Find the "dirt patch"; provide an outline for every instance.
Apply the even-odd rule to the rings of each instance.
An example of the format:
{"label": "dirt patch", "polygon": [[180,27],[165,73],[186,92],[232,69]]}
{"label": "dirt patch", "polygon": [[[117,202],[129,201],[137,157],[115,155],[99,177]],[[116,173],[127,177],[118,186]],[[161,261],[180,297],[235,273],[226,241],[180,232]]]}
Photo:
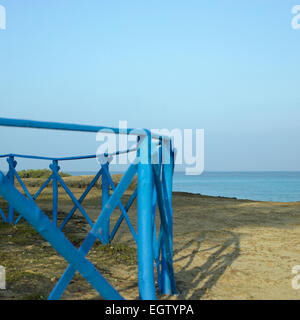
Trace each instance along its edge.
{"label": "dirt patch", "polygon": [[[194,195],[183,193],[174,193],[174,267],[178,292],[178,296],[157,296],[162,299],[300,299],[300,291],[292,289],[291,282],[293,276],[291,272],[293,266],[300,264],[300,203],[282,203],[260,202]],[[54,286],[68,265],[47,242],[43,240],[35,230],[23,220],[16,226],[0,223],[0,264],[6,267],[7,290],[0,290],[0,299],[46,299]],[[104,247],[97,242],[93,247],[88,257],[106,278],[126,299],[138,299],[137,262],[136,245],[124,221],[112,243]],[[100,299],[98,293],[77,273],[62,299]],[[78,247],[85,237],[90,228],[80,213],[76,213],[65,229],[65,233],[72,243]],[[82,204],[94,222],[101,209],[101,196],[96,188]],[[60,190],[60,201],[59,223],[61,223],[73,206],[71,200]],[[39,205],[47,215],[51,216],[51,189],[47,188],[38,200]],[[136,229],[136,203],[128,213]],[[111,228],[120,216],[120,211],[116,209],[111,219]],[[82,194],[82,188],[72,188],[77,198]],[[0,199],[0,206],[5,212],[8,206]],[[130,195],[124,195],[123,204],[128,201]],[[35,186],[29,190],[34,193]]]}

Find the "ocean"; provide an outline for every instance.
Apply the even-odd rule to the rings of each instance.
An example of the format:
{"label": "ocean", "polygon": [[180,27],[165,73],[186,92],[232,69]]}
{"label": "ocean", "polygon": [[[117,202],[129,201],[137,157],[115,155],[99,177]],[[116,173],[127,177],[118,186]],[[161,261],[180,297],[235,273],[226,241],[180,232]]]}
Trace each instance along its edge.
{"label": "ocean", "polygon": [[[174,177],[173,189],[174,191],[213,196],[217,196],[262,201],[289,202],[300,201],[300,171],[296,172],[205,172],[198,176],[188,176],[181,172],[175,172]],[[93,174],[93,172],[70,172],[71,175]]]}
{"label": "ocean", "polygon": [[173,190],[205,195],[228,197],[234,197],[238,199],[245,199],[263,201],[274,201],[285,202],[300,201],[300,172],[205,172],[199,176],[187,176],[183,173],[179,172],[175,172]]}

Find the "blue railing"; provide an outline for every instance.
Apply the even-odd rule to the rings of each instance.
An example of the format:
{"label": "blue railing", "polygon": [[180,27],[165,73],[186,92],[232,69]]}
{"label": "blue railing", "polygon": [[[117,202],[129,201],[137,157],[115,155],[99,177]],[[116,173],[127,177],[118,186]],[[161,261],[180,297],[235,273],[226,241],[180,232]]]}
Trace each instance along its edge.
{"label": "blue railing", "polygon": [[[38,156],[14,154],[0,155],[0,158],[7,158],[9,169],[7,174],[0,173],[0,194],[8,203],[8,211],[6,216],[4,210],[0,209],[0,215],[5,222],[17,224],[24,217],[70,264],[51,293],[48,299],[59,299],[72,279],[76,271],[80,272],[83,276],[99,293],[104,299],[123,299],[120,295],[85,257],[97,239],[106,244],[113,240],[121,224],[125,220],[137,245],[139,290],[141,299],[156,299],[154,264],[157,270],[157,283],[160,292],[164,294],[176,294],[173,266],[173,237],[172,198],[172,183],[174,168],[174,154],[169,137],[157,135],[152,135],[150,131],[130,129],[123,130],[107,127],[81,125],[0,118],[0,126],[88,132],[95,132],[99,131],[120,134],[133,134],[137,136],[138,143],[135,148],[102,155],[103,159],[109,160],[114,156],[133,151],[137,151],[137,157],[127,170],[118,185],[115,186],[109,171],[109,161],[101,161],[99,170],[78,200],[59,173],[59,162],[64,161],[96,158],[96,155],[91,155],[57,158]],[[16,158],[43,160],[50,161],[51,176],[46,180],[35,194],[31,195],[28,189],[16,170],[17,163]],[[77,208],[92,228],[78,250],[74,247],[64,234],[63,229],[70,220]],[[102,180],[102,210],[94,224],[91,218],[81,204],[101,176]],[[59,183],[75,204],[58,227],[58,187]],[[37,205],[35,200],[52,181],[52,220],[48,218]],[[138,185],[124,207],[120,199],[131,183],[136,174]],[[132,224],[128,215],[128,211],[137,197],[137,232]],[[110,216],[116,207],[120,208],[121,214],[110,233]],[[158,206],[160,219],[159,230],[156,230],[155,218]],[[25,195],[15,188],[15,179],[18,181]],[[19,213],[19,217],[15,219],[15,211]],[[153,140],[160,140],[153,146]],[[153,164],[152,158],[157,159]]]}

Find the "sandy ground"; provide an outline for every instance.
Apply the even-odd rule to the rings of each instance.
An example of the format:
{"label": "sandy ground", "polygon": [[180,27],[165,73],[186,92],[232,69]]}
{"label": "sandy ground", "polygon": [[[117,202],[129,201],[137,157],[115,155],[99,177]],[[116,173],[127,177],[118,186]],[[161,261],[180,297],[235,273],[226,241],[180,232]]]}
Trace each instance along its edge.
{"label": "sandy ground", "polygon": [[[292,268],[296,265],[300,265],[300,203],[281,203],[261,202],[211,197],[181,193],[174,193],[174,265],[178,295],[173,297],[159,296],[159,299],[300,299],[300,290],[292,289]],[[93,249],[89,257],[106,277],[120,292],[125,298],[134,299],[138,298],[136,259],[127,260],[123,257],[128,251],[115,247],[121,243],[126,248],[136,248],[125,222],[124,222],[115,239],[105,252],[99,246]],[[15,243],[9,242],[14,253],[15,259],[20,262],[18,268],[26,271],[26,277],[32,274],[43,277],[45,285],[33,287],[32,291],[39,289],[39,298],[46,298],[66,266],[65,261],[60,257],[42,240],[32,241],[29,234],[26,244],[21,243],[17,249]],[[98,299],[98,294],[78,274],[72,282],[63,298],[68,299]],[[90,216],[95,219],[99,211],[98,205],[101,201],[95,193],[83,203]],[[8,264],[7,239],[2,236],[0,240],[0,265]],[[13,276],[12,276],[7,293],[0,292],[0,298],[5,299],[17,298]],[[83,234],[89,229],[77,213],[76,225],[72,226],[74,231]],[[44,259],[38,265],[33,257],[20,261],[34,250],[42,250]],[[136,226],[136,204],[129,213],[134,226]],[[71,202],[64,202],[64,212],[71,208]],[[115,252],[120,252],[121,259],[110,259]],[[112,217],[112,223],[117,220],[120,212],[116,211]],[[44,209],[49,205],[42,201],[40,205]],[[18,292],[24,290],[19,285]]]}
{"label": "sandy ground", "polygon": [[185,194],[177,194],[174,198],[175,235],[174,239],[175,256],[174,254],[176,276],[179,293],[179,298],[191,299],[300,299],[300,291],[294,290],[291,285],[291,281],[294,276],[291,271],[294,265],[300,265],[300,202],[287,204],[281,203],[256,202],[231,199],[194,196]]}
{"label": "sandy ground", "polygon": [[[292,268],[296,265],[300,265],[300,202],[290,203],[258,202],[225,198],[208,197],[177,192],[174,196],[174,266],[179,296],[167,298],[179,299],[300,299],[300,290],[292,289]],[[125,240],[124,231],[120,240]]]}

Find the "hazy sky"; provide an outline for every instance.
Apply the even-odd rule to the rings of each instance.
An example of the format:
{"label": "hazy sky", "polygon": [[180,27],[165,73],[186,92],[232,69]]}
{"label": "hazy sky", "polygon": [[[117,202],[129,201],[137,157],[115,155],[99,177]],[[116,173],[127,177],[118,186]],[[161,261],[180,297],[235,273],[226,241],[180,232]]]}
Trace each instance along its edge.
{"label": "hazy sky", "polygon": [[[119,120],[127,120],[130,127],[165,128],[205,128],[205,170],[300,170],[300,149],[299,145],[300,129],[300,32],[291,28],[292,9],[300,0],[251,0],[246,1],[212,0],[208,1],[190,0],[92,0],[86,1],[62,0],[0,0],[0,4],[7,8],[7,30],[0,30],[0,117],[7,117],[117,126]],[[12,152],[54,156],[95,153],[98,145],[93,134],[62,133],[32,130],[0,128],[1,153]],[[95,170],[96,164],[94,160],[69,164],[70,170]],[[19,161],[20,167],[44,167],[49,164],[28,161]]]}

